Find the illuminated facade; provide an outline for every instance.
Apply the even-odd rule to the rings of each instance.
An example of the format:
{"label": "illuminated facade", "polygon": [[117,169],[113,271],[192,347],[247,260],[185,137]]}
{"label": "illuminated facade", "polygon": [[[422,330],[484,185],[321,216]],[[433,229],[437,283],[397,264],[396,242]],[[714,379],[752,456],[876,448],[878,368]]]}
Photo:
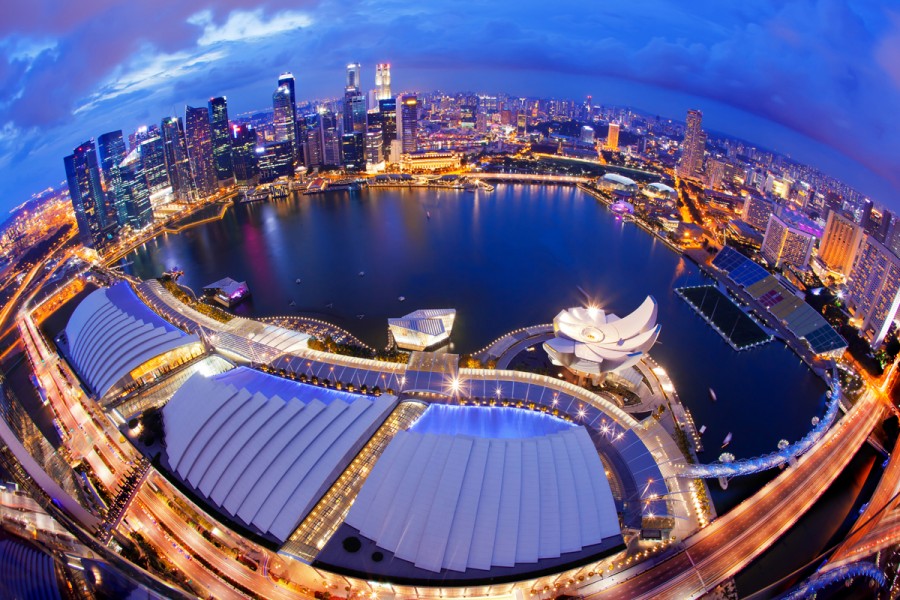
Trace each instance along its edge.
{"label": "illuminated facade", "polygon": [[780,217],[773,214],[770,217],[761,249],[762,256],[772,267],[779,267],[785,265],[791,265],[803,270],[808,268],[811,253],[816,237],[811,233],[798,229]]}
{"label": "illuminated facade", "polygon": [[770,216],[775,212],[776,206],[774,202],[768,199],[754,195],[750,195],[745,199],[742,214],[742,219],[749,225],[761,231],[765,230],[768,224]]}
{"label": "illuminated facade", "polygon": [[425,309],[415,311],[399,318],[388,319],[389,330],[397,346],[402,349],[421,351],[447,341],[451,335],[456,313],[455,309]]}
{"label": "illuminated facade", "polygon": [[217,189],[217,178],[213,153],[213,140],[209,112],[206,107],[193,107],[187,106],[185,119],[186,125],[186,145],[191,169],[196,187],[201,196],[208,196],[214,194]]}
{"label": "illuminated facade", "polygon": [[454,152],[423,152],[425,153],[407,154],[402,154],[399,164],[401,171],[431,171],[449,169],[458,169],[461,164],[461,156]]}
{"label": "illuminated facade", "polygon": [[225,182],[234,176],[227,107],[227,101],[225,97],[210,98],[208,105],[212,138],[214,162],[217,180],[221,182]]}
{"label": "illuminated facade", "polygon": [[841,214],[831,210],[828,215],[826,225],[819,249],[818,254],[819,259],[830,269],[841,273],[845,276],[849,276],[853,266],[854,261],[862,243],[865,234],[862,227]]}
{"label": "illuminated facade", "polygon": [[683,177],[698,178],[702,175],[706,136],[702,129],[702,113],[698,110],[689,110],[687,114],[685,132],[682,147],[682,155],[678,167],[678,174]]}
{"label": "illuminated facade", "polygon": [[606,148],[614,151],[618,150],[619,130],[619,124],[614,122],[610,122],[609,126],[606,144]]}
{"label": "illuminated facade", "polygon": [[858,253],[847,284],[847,303],[853,316],[858,322],[860,330],[874,348],[880,347],[896,317],[900,301],[900,259],[871,236],[866,235]]}
{"label": "illuminated facade", "polygon": [[184,137],[183,123],[181,118],[170,117],[163,119],[161,127],[165,158],[170,182],[172,186],[175,199],[182,202],[192,202],[196,197],[196,189],[192,175]]}
{"label": "illuminated facade", "polygon": [[416,95],[402,95],[399,100],[399,105],[397,108],[397,130],[398,138],[401,142],[401,149],[403,153],[414,153],[418,148],[418,109],[419,103]]}
{"label": "illuminated facade", "polygon": [[70,197],[74,210],[80,238],[85,246],[99,250],[105,248],[114,238],[117,227],[114,211],[108,206],[107,199],[102,189],[96,152],[93,141],[89,140],[74,149],[73,154],[65,157],[64,161]]}
{"label": "illuminated facade", "polygon": [[375,84],[376,100],[378,101],[390,99],[392,97],[391,90],[391,68],[389,63],[380,63],[376,65]]}

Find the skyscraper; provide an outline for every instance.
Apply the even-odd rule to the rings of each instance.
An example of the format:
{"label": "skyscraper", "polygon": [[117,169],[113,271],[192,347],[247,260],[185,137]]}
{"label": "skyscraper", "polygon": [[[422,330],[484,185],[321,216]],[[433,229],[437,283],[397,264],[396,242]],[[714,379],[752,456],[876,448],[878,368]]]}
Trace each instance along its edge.
{"label": "skyscraper", "polygon": [[279,76],[278,83],[278,87],[287,87],[289,92],[291,109],[294,125],[294,142],[292,146],[295,165],[302,162],[302,138],[300,137],[298,117],[296,107],[296,101],[295,78],[291,72],[284,72]]}
{"label": "skyscraper", "polygon": [[864,232],[863,228],[846,217],[834,211],[830,211],[828,215],[818,254],[819,258],[828,268],[841,273],[846,276],[850,275],[855,259],[863,240]]}
{"label": "skyscraper", "polygon": [[100,165],[107,187],[111,187],[112,167],[120,163],[125,157],[126,153],[126,149],[122,131],[118,130],[99,135],[97,142],[100,162]]}
{"label": "skyscraper", "polygon": [[64,161],[70,197],[74,210],[80,238],[83,244],[99,251],[103,249],[114,239],[117,226],[116,221],[111,221],[101,184],[97,156],[93,140],[88,140],[73,150],[73,154],[65,157]]}
{"label": "skyscraper", "polygon": [[341,162],[341,138],[335,113],[326,109],[320,111],[318,116],[322,155],[322,163],[326,166],[340,166]]}
{"label": "skyscraper", "polygon": [[360,79],[361,65],[358,63],[351,63],[347,65],[347,73],[346,90],[355,90],[359,92],[361,88]]}
{"label": "skyscraper", "polygon": [[765,230],[768,224],[770,216],[775,212],[776,206],[774,202],[760,196],[750,195],[745,200],[742,215],[742,220],[754,228],[761,230]]}
{"label": "skyscraper", "polygon": [[619,130],[619,124],[614,122],[610,122],[609,125],[606,144],[607,149],[615,151],[618,150]]}
{"label": "skyscraper", "polygon": [[307,168],[311,169],[323,166],[322,140],[321,135],[319,117],[317,113],[313,113],[299,117],[299,122],[298,129],[300,133],[303,150],[304,162]]}
{"label": "skyscraper", "polygon": [[808,268],[811,251],[815,240],[815,235],[801,230],[779,216],[772,214],[769,219],[761,249],[761,254],[772,267],[779,267],[785,265],[792,265],[803,270]]}
{"label": "skyscraper", "polygon": [[217,180],[213,157],[213,142],[208,109],[204,107],[193,107],[187,106],[185,115],[186,131],[186,144],[191,170],[196,188],[201,196],[208,196],[214,194],[217,189]]}
{"label": "skyscraper", "polygon": [[684,139],[682,145],[682,155],[678,167],[678,173],[680,177],[697,178],[702,174],[704,154],[706,141],[706,135],[702,129],[702,113],[698,110],[689,110],[687,114]]}
{"label": "skyscraper", "polygon": [[245,187],[255,185],[258,179],[258,159],[256,150],[257,142],[257,133],[250,125],[235,125],[232,129],[232,143],[234,172],[237,185]]}
{"label": "skyscraper", "polygon": [[896,316],[900,302],[900,259],[872,237],[866,234],[860,249],[849,278],[847,286],[847,304],[861,331],[873,348],[878,348],[884,340]]}
{"label": "skyscraper", "polygon": [[355,132],[344,133],[341,139],[341,150],[343,165],[347,170],[364,170],[366,165],[365,138],[365,133]]}
{"label": "skyscraper", "polygon": [[209,100],[210,123],[212,135],[213,154],[217,180],[221,183],[233,178],[233,169],[232,154],[226,97],[216,97]]}
{"label": "skyscraper", "polygon": [[161,129],[167,168],[175,199],[181,202],[193,202],[196,197],[196,190],[193,180],[184,138],[183,120],[179,117],[168,117],[162,120]]}
{"label": "skyscraper", "polygon": [[392,98],[388,98],[379,101],[379,117],[382,135],[382,152],[385,157],[390,153],[391,142],[397,139],[397,120],[396,99]]}
{"label": "skyscraper", "polygon": [[401,142],[401,148],[403,153],[409,153],[417,151],[418,115],[418,100],[417,96],[413,94],[400,96],[400,106],[398,111],[398,138]]}
{"label": "skyscraper", "polygon": [[127,225],[136,230],[144,228],[152,223],[153,215],[150,199],[150,193],[142,167],[140,146],[132,150],[121,163],[114,166],[112,170],[112,178],[114,190],[117,198],[117,208],[119,212],[119,221],[122,226]]}
{"label": "skyscraper", "polygon": [[273,94],[273,99],[275,139],[276,142],[289,142],[291,146],[294,157],[298,155],[297,150],[296,135],[297,131],[295,117],[295,108],[292,102],[291,86],[285,85],[280,85]]}
{"label": "skyscraper", "polygon": [[365,157],[367,163],[377,164],[382,162],[384,154],[383,147],[383,137],[382,116],[380,112],[374,111],[370,111],[368,116],[367,129],[365,136]]}
{"label": "skyscraper", "polygon": [[376,65],[375,84],[376,100],[379,101],[389,99],[392,97],[391,90],[391,77],[390,64],[386,63],[380,63]]}
{"label": "skyscraper", "polygon": [[358,132],[365,134],[366,130],[366,120],[367,114],[365,97],[362,94],[360,88],[360,74],[361,68],[358,63],[352,63],[347,65],[347,84],[345,88],[343,107],[343,134]]}
{"label": "skyscraper", "polygon": [[141,142],[139,146],[141,165],[141,170],[145,177],[147,186],[151,194],[155,193],[168,187],[171,185],[167,169],[163,142],[161,136],[155,135]]}

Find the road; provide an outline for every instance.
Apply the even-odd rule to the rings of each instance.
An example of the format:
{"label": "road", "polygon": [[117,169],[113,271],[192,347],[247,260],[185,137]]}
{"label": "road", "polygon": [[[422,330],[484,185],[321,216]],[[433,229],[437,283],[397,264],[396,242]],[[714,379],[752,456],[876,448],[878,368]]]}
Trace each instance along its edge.
{"label": "road", "polygon": [[696,534],[684,540],[681,552],[636,576],[617,585],[600,581],[583,586],[578,592],[593,600],[620,598],[668,598],[677,599],[698,597],[737,573],[779,539],[815,502],[846,466],[884,415],[885,408],[880,398],[872,392],[867,392],[843,419],[833,427],[818,445],[749,499]]}

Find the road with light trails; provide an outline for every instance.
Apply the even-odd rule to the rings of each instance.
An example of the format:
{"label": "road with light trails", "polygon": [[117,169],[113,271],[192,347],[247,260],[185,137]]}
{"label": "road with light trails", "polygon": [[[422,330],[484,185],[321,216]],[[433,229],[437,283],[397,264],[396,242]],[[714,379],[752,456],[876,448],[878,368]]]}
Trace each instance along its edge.
{"label": "road with light trails", "polygon": [[657,599],[669,598],[673,599],[696,598],[733,576],[777,541],[818,499],[843,470],[881,419],[886,409],[880,398],[868,390],[841,421],[836,424],[816,446],[753,496],[697,533],[684,540],[680,552],[624,582],[621,574],[579,587],[578,593],[591,600],[652,598]]}

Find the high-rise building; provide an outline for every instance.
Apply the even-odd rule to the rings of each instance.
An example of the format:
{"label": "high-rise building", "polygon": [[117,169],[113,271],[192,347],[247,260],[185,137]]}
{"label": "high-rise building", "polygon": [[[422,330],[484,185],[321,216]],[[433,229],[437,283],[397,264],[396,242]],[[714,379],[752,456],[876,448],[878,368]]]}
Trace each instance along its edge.
{"label": "high-rise building", "polygon": [[262,153],[258,152],[259,178],[260,183],[268,183],[282,177],[290,177],[293,173],[293,153],[292,146],[287,142],[276,142],[265,147]]}
{"label": "high-rise building", "polygon": [[774,202],[768,199],[759,196],[751,195],[745,199],[742,215],[743,221],[755,228],[759,230],[765,230],[768,224],[770,216],[775,212],[776,206]]}
{"label": "high-rise building", "polygon": [[364,135],[366,131],[366,119],[367,113],[365,96],[361,93],[360,76],[361,68],[359,63],[352,63],[347,65],[347,80],[345,90],[343,106],[343,133],[361,132]]}
{"label": "high-rise building", "polygon": [[618,150],[619,138],[619,132],[620,128],[619,124],[614,122],[609,123],[607,138],[606,143],[606,148],[614,151]]}
{"label": "high-rise building", "polygon": [[889,247],[888,241],[890,238],[892,233],[896,228],[897,216],[889,210],[883,210],[879,227],[874,237],[881,243]]}
{"label": "high-rise building", "polygon": [[382,162],[384,154],[383,147],[382,115],[376,111],[370,111],[367,122],[367,130],[365,136],[365,156],[366,162],[374,165]]}
{"label": "high-rise building", "polygon": [[293,154],[296,158],[298,154],[298,148],[296,142],[296,138],[297,130],[295,118],[295,108],[293,104],[290,87],[286,85],[282,85],[277,88],[273,94],[273,105],[274,113],[273,118],[275,134],[275,142],[287,142],[291,145]]}
{"label": "high-rise building", "polygon": [[235,178],[238,186],[248,187],[256,184],[259,176],[257,152],[257,132],[249,125],[235,125],[232,129],[232,152]]}
{"label": "high-rise building", "polygon": [[193,107],[187,106],[185,118],[186,128],[186,143],[193,180],[198,191],[201,196],[208,196],[214,194],[217,189],[217,180],[213,154],[213,141],[208,108],[204,107]]}
{"label": "high-rise building", "polygon": [[361,88],[360,76],[361,70],[361,65],[358,63],[351,63],[347,65],[347,69],[346,90],[354,90],[359,92]]}
{"label": "high-rise building", "polygon": [[299,123],[298,127],[301,137],[304,156],[304,164],[310,169],[323,166],[322,142],[320,128],[319,118],[317,113],[312,113],[305,116],[299,117]]}
{"label": "high-rise building", "polygon": [[873,207],[873,203],[869,198],[864,198],[860,203],[858,207],[858,214],[859,216],[858,221],[863,228],[869,235],[873,235],[876,232],[875,221],[872,216]]}
{"label": "high-rise building", "polygon": [[386,156],[390,154],[391,142],[397,139],[397,108],[396,99],[392,98],[379,100],[379,117],[381,126],[382,138],[382,153]]}
{"label": "high-rise building", "polygon": [[386,100],[392,98],[391,89],[391,77],[390,64],[386,63],[380,63],[376,65],[375,84],[375,98],[377,101]]}
{"label": "high-rise building", "polygon": [[720,188],[725,178],[726,165],[723,161],[714,159],[709,159],[706,166],[705,181],[707,186],[714,189]]}
{"label": "high-rise building", "polygon": [[400,104],[397,113],[397,122],[398,138],[401,142],[402,153],[410,153],[415,152],[418,148],[417,133],[418,135],[418,106],[419,104],[417,96],[413,94],[401,95],[399,102]]}
{"label": "high-rise building", "polygon": [[141,229],[150,225],[153,219],[153,214],[150,199],[150,193],[141,165],[142,164],[140,147],[132,150],[120,164],[114,166],[112,170],[112,178],[114,190],[117,198],[117,205],[120,225],[128,225],[135,230]]}
{"label": "high-rise building", "polygon": [[163,142],[160,136],[156,135],[142,141],[139,146],[141,165],[140,169],[144,175],[147,186],[151,194],[155,193],[171,186],[167,169]]}
{"label": "high-rise building", "polygon": [[341,150],[343,165],[347,170],[364,170],[366,165],[365,140],[365,134],[358,132],[344,133],[341,139]]}
{"label": "high-rise building", "polygon": [[331,111],[326,109],[321,111],[318,116],[322,155],[322,163],[326,166],[341,166],[341,138],[336,115]]}
{"label": "high-rise building", "polygon": [[93,140],[88,140],[73,150],[73,154],[65,157],[64,161],[70,197],[74,210],[80,238],[83,244],[99,251],[105,248],[114,239],[117,227],[116,221],[110,219],[106,201],[101,185],[97,156]]}
{"label": "high-rise building", "polygon": [[702,129],[702,113],[698,110],[689,110],[687,114],[685,132],[682,147],[682,155],[678,167],[678,173],[680,177],[697,178],[702,174],[706,139],[706,135]]}
{"label": "high-rise building", "polygon": [[516,129],[516,133],[518,137],[525,137],[527,134],[527,116],[525,112],[521,111],[517,114]]}
{"label": "high-rise building", "polygon": [[860,330],[874,349],[880,347],[897,315],[900,304],[900,258],[870,236],[866,235],[859,251],[848,281],[846,298],[848,306]]}
{"label": "high-rise building", "polygon": [[278,87],[287,87],[289,92],[291,109],[294,125],[294,137],[295,141],[293,147],[295,164],[300,163],[302,159],[302,141],[299,135],[299,126],[296,105],[296,82],[292,72],[284,72],[279,76],[278,83]]}
{"label": "high-rise building", "polygon": [[761,254],[771,266],[776,267],[791,265],[803,270],[808,269],[811,252],[816,238],[813,234],[801,230],[779,216],[771,214],[761,248]]}
{"label": "high-rise building", "polygon": [[849,276],[858,251],[863,241],[864,231],[862,227],[843,215],[834,211],[829,211],[825,228],[818,252],[819,259],[830,269],[841,273],[845,276]]}
{"label": "high-rise building", "polygon": [[196,198],[196,190],[192,175],[184,137],[183,120],[179,117],[168,117],[162,120],[161,129],[167,168],[175,199],[181,202],[193,202]]}
{"label": "high-rise building", "polygon": [[97,142],[100,164],[104,181],[108,188],[111,187],[112,171],[113,166],[119,164],[125,157],[126,153],[126,149],[122,131],[118,130],[102,134],[98,137]]}
{"label": "high-rise building", "polygon": [[210,116],[210,125],[212,134],[213,154],[217,181],[221,183],[225,182],[233,177],[232,151],[226,97],[216,97],[210,99],[208,105]]}

